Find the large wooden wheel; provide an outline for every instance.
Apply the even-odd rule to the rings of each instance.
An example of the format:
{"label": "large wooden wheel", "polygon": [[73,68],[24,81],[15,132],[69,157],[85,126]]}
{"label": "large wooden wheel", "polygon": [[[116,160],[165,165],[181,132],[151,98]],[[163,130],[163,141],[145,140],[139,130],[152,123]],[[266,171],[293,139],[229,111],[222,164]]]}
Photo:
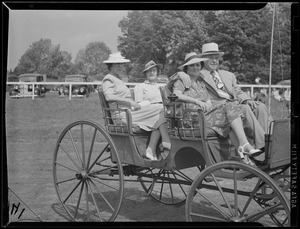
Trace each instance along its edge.
{"label": "large wooden wheel", "polygon": [[112,221],[116,218],[121,206],[123,196],[124,186],[123,169],[114,144],[110,136],[106,133],[104,129],[96,123],[91,121],[78,121],[71,124],[65,128],[58,139],[54,153],[53,168],[53,175],[55,188],[59,199],[64,209],[73,221]]}
{"label": "large wooden wheel", "polygon": [[188,168],[187,169],[170,171],[170,170],[154,168],[146,168],[138,174],[138,179],[147,195],[159,202],[168,205],[181,205],[185,203],[188,193],[191,183],[192,185],[193,180],[199,173],[203,169],[199,166],[196,167]]}
{"label": "large wooden wheel", "polygon": [[[225,161],[213,165],[202,171],[196,178],[191,186],[187,199],[185,208],[186,220],[189,221],[212,222],[254,222],[259,223],[265,226],[290,226],[290,205],[285,195],[276,183],[270,176],[259,169],[238,162],[230,161]],[[232,173],[232,178],[223,178],[220,176],[224,171]],[[247,176],[241,178],[239,175],[246,172]],[[209,177],[212,182],[205,182]]]}

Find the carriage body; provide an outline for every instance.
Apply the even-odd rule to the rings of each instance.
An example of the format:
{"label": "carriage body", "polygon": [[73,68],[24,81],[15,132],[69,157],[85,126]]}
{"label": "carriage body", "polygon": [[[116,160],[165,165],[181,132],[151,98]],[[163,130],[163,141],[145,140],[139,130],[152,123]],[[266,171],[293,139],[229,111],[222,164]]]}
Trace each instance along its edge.
{"label": "carriage body", "polygon": [[[92,121],[79,121],[68,126],[63,132],[57,142],[54,159],[54,179],[57,193],[65,209],[72,220],[85,221],[96,220],[111,221],[115,220],[120,209],[123,196],[125,176],[129,177],[133,176],[138,177],[135,181],[140,183],[147,195],[161,203],[172,205],[186,204],[185,210],[187,222],[193,220],[194,216],[199,216],[193,210],[197,196],[203,190],[208,193],[218,192],[211,199],[216,199],[216,195],[222,196],[221,202],[228,198],[226,195],[233,195],[223,204],[208,204],[221,205],[216,209],[223,208],[226,204],[226,210],[220,210],[225,218],[212,217],[208,216],[210,220],[223,221],[258,221],[266,215],[279,226],[290,224],[290,210],[285,191],[289,189],[289,184],[284,186],[284,190],[277,184],[283,178],[282,174],[288,170],[290,163],[289,146],[290,148],[289,120],[276,120],[271,123],[270,133],[266,134],[266,150],[264,163],[257,168],[246,165],[236,161],[235,150],[228,139],[220,139],[207,125],[204,114],[200,110],[196,111],[198,118],[198,127],[186,128],[180,124],[183,120],[182,113],[185,103],[175,100],[170,101],[169,96],[162,86],[161,91],[172,147],[167,158],[161,161],[150,161],[143,158],[150,136],[149,132],[143,131],[132,123],[130,109],[110,108],[102,91],[98,90],[104,123],[103,127]],[[77,158],[86,158],[79,161],[84,165],[88,161],[86,166],[77,170],[75,187],[81,190],[79,193],[80,199],[75,198],[74,203],[67,205],[74,191],[65,193],[66,187],[61,187],[64,182],[67,184],[71,178],[59,178],[60,173],[59,168],[67,169],[74,173],[72,168],[60,164],[59,154],[67,154],[71,158],[63,142],[71,144],[69,148],[76,149]],[[246,213],[246,206],[243,212],[238,206],[238,199],[242,196],[249,198],[247,206],[254,202],[262,208],[258,213]],[[79,217],[80,206],[84,205],[87,213],[92,211],[87,197],[81,205],[84,188],[87,193],[91,192],[94,209],[93,217],[89,214],[84,218]],[[117,193],[116,197],[109,201],[109,197],[103,197],[111,192],[101,190],[93,180],[97,178],[103,186],[105,181],[110,184],[105,187],[110,187]],[[115,124],[112,112],[126,112],[127,122]],[[112,211],[108,214],[107,208],[103,209],[104,217],[99,203],[107,203]],[[73,131],[74,127],[78,132],[78,140],[80,144],[76,147],[76,137]],[[105,146],[97,150],[95,158],[91,155],[99,145]],[[278,219],[277,214],[281,211],[285,212],[279,216],[285,215],[285,219]],[[250,190],[243,190],[247,186],[252,187],[254,182],[256,186]],[[103,199],[93,196],[92,189]],[[85,128],[91,130],[91,134],[86,134]],[[80,147],[82,148],[82,157],[78,151]],[[274,199],[278,200],[273,210]],[[69,133],[70,139],[64,140]],[[92,139],[84,143],[85,138]],[[223,213],[229,209],[231,213]],[[199,213],[202,218],[207,216]],[[157,147],[158,154],[161,148]],[[93,170],[93,165],[98,167]],[[72,164],[76,164],[72,158]],[[86,150],[87,145],[91,147]],[[69,205],[73,206],[71,211]],[[233,201],[233,206],[229,203]],[[105,159],[101,159],[103,155]]]}
{"label": "carriage body", "polygon": [[[98,92],[102,109],[102,116],[104,120],[106,130],[115,142],[122,163],[146,167],[156,167],[168,169],[175,169],[179,170],[183,168],[195,167],[195,165],[206,166],[206,167],[225,160],[236,159],[235,148],[230,142],[229,138],[221,138],[206,124],[204,113],[199,110],[190,110],[190,112],[198,112],[197,122],[198,126],[196,127],[192,124],[188,128],[179,123],[184,122],[183,113],[183,109],[185,109],[185,103],[178,101],[170,101],[166,92],[162,86],[161,91],[167,123],[172,146],[169,157],[165,161],[159,162],[153,162],[145,161],[142,156],[150,136],[150,133],[142,130],[138,127],[132,124],[131,113],[129,109],[124,110],[119,108],[115,109],[110,108],[101,91]],[[290,149],[290,122],[286,119],[275,120],[270,123],[270,131],[266,136],[266,151],[265,160],[260,169],[264,171],[275,170],[290,164],[290,152],[286,149]],[[121,112],[126,112],[127,122],[115,124],[111,112],[117,110]],[[194,120],[188,120],[191,124]]]}

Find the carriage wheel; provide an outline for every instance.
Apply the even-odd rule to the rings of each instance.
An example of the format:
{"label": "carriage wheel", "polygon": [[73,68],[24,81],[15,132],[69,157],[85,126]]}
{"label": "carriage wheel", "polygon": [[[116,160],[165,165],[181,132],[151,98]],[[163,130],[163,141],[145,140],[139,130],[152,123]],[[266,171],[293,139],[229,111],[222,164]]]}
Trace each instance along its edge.
{"label": "carriage wheel", "polygon": [[[192,185],[186,201],[185,212],[187,221],[216,222],[256,222],[266,226],[288,226],[290,223],[290,208],[288,200],[275,182],[265,173],[259,169],[238,162],[230,161],[225,161],[213,165],[207,168],[197,176]],[[226,171],[232,172],[232,178],[221,178],[216,175]],[[245,179],[236,179],[242,171],[245,175],[245,170],[248,175]],[[213,181],[208,183],[204,180],[208,177],[212,177]]]}
{"label": "carriage wheel", "polygon": [[181,205],[185,203],[189,188],[193,181],[193,180],[199,173],[202,169],[199,165],[198,167],[194,167],[186,169],[172,171],[163,169],[151,168],[147,168],[139,174],[138,179],[147,195],[151,197],[155,200],[161,203],[169,205]]}
{"label": "carriage wheel", "polygon": [[57,142],[54,154],[53,169],[53,173],[55,188],[59,199],[64,209],[73,221],[113,221],[116,217],[120,209],[123,196],[124,186],[124,181],[122,165],[118,156],[115,145],[110,137],[101,126],[91,121],[77,121],[66,127],[61,134]]}

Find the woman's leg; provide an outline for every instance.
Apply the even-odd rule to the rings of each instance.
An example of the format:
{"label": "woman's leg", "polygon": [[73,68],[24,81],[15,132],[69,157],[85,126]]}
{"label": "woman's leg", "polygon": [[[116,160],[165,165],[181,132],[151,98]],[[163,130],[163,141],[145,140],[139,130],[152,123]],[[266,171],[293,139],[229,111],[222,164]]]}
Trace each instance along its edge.
{"label": "woman's leg", "polygon": [[159,128],[162,139],[163,152],[161,153],[161,157],[164,159],[168,156],[171,148],[171,142],[168,131],[167,124],[168,123],[163,123]]}
{"label": "woman's leg", "polygon": [[255,163],[251,161],[249,157],[247,157],[249,156],[244,154],[244,150],[246,147],[247,151],[248,152],[254,149],[248,142],[246,135],[243,128],[243,124],[241,119],[242,118],[238,117],[231,122],[231,127],[234,133],[234,134],[237,138],[239,143],[239,147],[237,149],[237,153],[238,151],[239,155],[244,162],[251,165],[255,166]]}
{"label": "woman's leg", "polygon": [[159,126],[159,130],[162,138],[162,143],[166,143],[164,147],[166,147],[168,145],[170,146],[169,149],[171,148],[171,142],[168,131],[167,124],[168,123],[163,123],[163,124]]}
{"label": "woman's leg", "polygon": [[245,133],[243,128],[243,124],[241,118],[239,117],[235,119],[229,124],[231,125],[231,129],[233,130],[235,134],[238,139],[239,143],[239,145],[243,145],[247,143],[248,141]]}
{"label": "woman's leg", "polygon": [[158,129],[151,131],[150,140],[146,150],[146,157],[151,160],[158,160],[156,153],[156,148],[161,135],[160,136],[160,131]]}
{"label": "woman's leg", "polygon": [[148,146],[149,149],[150,147],[153,153],[153,155],[155,154],[157,145],[159,140],[161,136],[160,132],[157,128],[155,131],[154,129],[151,133],[150,140]]}

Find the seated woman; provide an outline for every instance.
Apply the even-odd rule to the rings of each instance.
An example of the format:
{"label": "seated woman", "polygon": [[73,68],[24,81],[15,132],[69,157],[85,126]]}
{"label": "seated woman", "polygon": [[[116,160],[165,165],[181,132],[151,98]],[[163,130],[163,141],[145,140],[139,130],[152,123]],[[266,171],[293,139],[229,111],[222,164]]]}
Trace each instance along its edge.
{"label": "seated woman", "polygon": [[[156,84],[157,78],[162,67],[162,64],[157,64],[152,60],[145,64],[145,68],[143,71],[147,78],[143,83],[136,85],[134,89],[135,101],[142,105],[142,109],[145,106],[153,107],[153,106],[157,109],[156,107],[161,108],[162,112],[164,108],[162,103],[162,99],[158,85]],[[155,149],[158,140],[156,139],[162,137],[162,141],[163,151],[161,155],[164,160],[168,155],[171,148],[171,145],[167,127],[167,123],[165,122],[160,126],[159,131],[157,130],[152,131],[150,142],[147,150],[150,151],[150,156],[153,149]]]}
{"label": "seated woman", "polygon": [[[124,58],[120,53],[114,53],[109,55],[109,59],[102,63],[106,63],[108,68],[110,72],[105,76],[102,82],[102,89],[104,94],[107,101],[116,101],[109,103],[111,108],[116,108],[118,102],[119,108],[131,108],[132,123],[138,125],[142,129],[146,131],[151,131],[150,142],[146,150],[145,155],[147,159],[154,160],[158,160],[156,153],[156,147],[161,136],[162,138],[162,142],[169,143],[164,145],[169,150],[171,146],[170,139],[168,133],[166,120],[165,119],[162,105],[158,103],[152,103],[147,106],[140,106],[143,105],[135,101],[131,98],[131,94],[129,89],[126,85],[121,79],[125,71],[125,64],[130,62],[129,60]],[[116,113],[111,115],[120,115],[120,120],[126,123],[126,116],[125,112],[121,113]],[[159,159],[164,159],[164,157]]]}
{"label": "seated woman", "polygon": [[[187,89],[179,77],[172,77],[173,79],[168,83],[167,87],[177,96],[179,100],[187,102],[187,108],[196,109],[201,109],[204,113],[207,121],[211,128],[219,135],[226,138],[231,130],[232,130],[240,145],[236,149],[240,157],[242,162],[253,166],[257,165],[249,158],[262,153],[261,151],[252,147],[249,143],[244,130],[242,121],[243,115],[242,106],[236,101],[225,101],[220,100],[217,102],[211,99],[211,96],[207,88],[208,86],[200,75],[201,66],[200,62],[206,60],[205,58],[201,58],[195,53],[189,53],[185,59],[185,63],[178,68],[184,71],[179,74],[186,74],[191,79],[191,86]],[[193,116],[193,113],[186,113],[183,115],[189,115]],[[195,112],[194,120],[198,116]],[[190,119],[194,117],[186,117]]]}

